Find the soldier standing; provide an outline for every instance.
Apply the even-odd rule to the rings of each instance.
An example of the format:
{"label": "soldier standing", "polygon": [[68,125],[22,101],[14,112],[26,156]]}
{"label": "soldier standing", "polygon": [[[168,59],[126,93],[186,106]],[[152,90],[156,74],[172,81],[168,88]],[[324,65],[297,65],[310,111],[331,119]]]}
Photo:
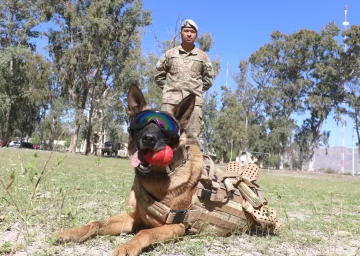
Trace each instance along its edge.
{"label": "soldier standing", "polygon": [[191,93],[196,94],[196,99],[195,106],[187,130],[188,138],[192,138],[200,144],[199,139],[203,123],[202,116],[203,92],[207,91],[212,85],[213,70],[211,62],[207,54],[195,46],[194,43],[198,34],[198,27],[194,21],[188,19],[182,22],[180,35],[182,44],[169,50],[160,58],[156,66],[157,71],[155,77],[156,82],[163,92],[161,110],[172,113],[173,108],[184,98]]}

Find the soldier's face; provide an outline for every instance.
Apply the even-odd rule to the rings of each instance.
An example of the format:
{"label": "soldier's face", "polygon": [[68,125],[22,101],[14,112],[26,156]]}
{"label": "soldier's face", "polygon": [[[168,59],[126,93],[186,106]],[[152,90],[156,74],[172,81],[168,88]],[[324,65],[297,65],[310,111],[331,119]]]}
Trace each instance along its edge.
{"label": "soldier's face", "polygon": [[181,37],[183,43],[187,43],[192,44],[195,42],[197,35],[197,33],[195,29],[191,28],[183,28],[180,33],[180,37]]}

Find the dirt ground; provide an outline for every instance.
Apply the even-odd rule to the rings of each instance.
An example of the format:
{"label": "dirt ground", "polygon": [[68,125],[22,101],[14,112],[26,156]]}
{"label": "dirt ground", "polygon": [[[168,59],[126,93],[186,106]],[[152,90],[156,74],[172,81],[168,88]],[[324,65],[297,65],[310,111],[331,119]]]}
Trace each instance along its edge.
{"label": "dirt ground", "polygon": [[[332,245],[320,244],[315,244],[305,247],[295,243],[291,244],[287,243],[278,243],[277,239],[273,237],[266,238],[262,237],[251,236],[247,234],[236,235],[226,238],[215,238],[210,241],[204,241],[203,239],[195,238],[185,241],[180,241],[169,246],[158,246],[153,246],[149,251],[144,253],[144,255],[205,255],[209,256],[222,255],[241,255],[245,256],[270,255],[351,255],[359,255],[360,242],[359,238],[354,238],[351,234],[344,232],[339,232],[336,234],[332,234]],[[6,240],[14,244],[19,235],[18,244],[19,247],[13,256],[37,255],[59,255],[64,256],[79,255],[95,256],[110,255],[113,248],[114,244],[121,244],[131,238],[129,235],[125,236],[97,238],[88,241],[83,244],[51,245],[49,234],[45,234],[40,230],[35,227],[24,230],[19,234],[20,224],[13,224],[7,231],[0,235],[0,244],[4,244]],[[196,249],[197,243],[203,243],[202,249],[195,252],[184,245],[190,241]],[[318,234],[319,237],[325,240],[330,240],[327,234]],[[304,216],[294,216],[290,218],[304,218]],[[32,240],[30,243],[26,242],[26,238]],[[3,253],[2,255],[11,255]]]}
{"label": "dirt ground", "polygon": [[[317,238],[312,242],[308,243],[302,243],[302,238],[306,235],[295,231],[293,235],[295,238],[292,243],[286,242],[280,236],[259,236],[246,234],[234,235],[230,237],[205,239],[196,237],[183,239],[174,243],[172,242],[153,246],[142,255],[205,255],[209,256],[222,255],[241,255],[245,256],[270,255],[320,255],[360,255],[360,237],[354,237],[351,233],[340,230],[332,234],[327,234],[319,232],[315,230],[311,237]],[[51,227],[41,229],[41,225],[26,227],[20,225],[20,223],[16,223],[3,228],[4,232],[0,235],[0,255],[4,256],[11,255],[6,249],[6,244],[16,245],[16,249],[13,255],[18,256],[31,255],[29,256],[55,255],[68,256],[72,255],[79,256],[95,256],[110,255],[115,246],[124,243],[133,236],[128,235],[113,237],[98,237],[81,244],[76,244],[56,245],[52,244],[54,234],[49,231]],[[299,220],[305,223],[312,216],[297,212],[287,212],[290,221],[295,220]],[[305,176],[302,172],[277,171],[269,170],[275,175],[280,175]],[[5,225],[1,218],[1,204],[0,207],[0,226]],[[313,174],[316,175],[329,175],[327,174]],[[360,176],[355,178],[359,180]],[[310,176],[307,172],[306,176]]]}

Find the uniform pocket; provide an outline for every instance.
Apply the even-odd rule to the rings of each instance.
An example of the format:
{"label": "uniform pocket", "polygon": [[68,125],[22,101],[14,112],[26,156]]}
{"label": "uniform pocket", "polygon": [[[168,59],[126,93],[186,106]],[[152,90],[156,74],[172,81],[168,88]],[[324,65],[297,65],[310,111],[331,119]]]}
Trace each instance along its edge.
{"label": "uniform pocket", "polygon": [[172,57],[169,61],[169,73],[172,75],[174,75],[180,72],[181,70],[181,62],[179,58],[177,57]]}
{"label": "uniform pocket", "polygon": [[203,68],[202,61],[198,60],[197,61],[196,59],[192,61],[190,72],[190,76],[193,78],[195,78],[201,76],[202,72],[202,66]]}

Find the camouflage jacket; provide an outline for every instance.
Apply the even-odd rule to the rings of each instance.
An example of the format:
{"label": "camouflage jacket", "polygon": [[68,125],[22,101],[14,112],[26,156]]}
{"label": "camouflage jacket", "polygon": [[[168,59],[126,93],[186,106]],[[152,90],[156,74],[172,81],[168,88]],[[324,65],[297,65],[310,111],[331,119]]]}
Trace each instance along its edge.
{"label": "camouflage jacket", "polygon": [[187,53],[181,45],[167,51],[159,60],[156,66],[157,71],[155,76],[155,80],[158,85],[163,91],[163,95],[162,102],[164,103],[177,104],[185,97],[191,93],[195,93],[197,95],[196,100],[196,105],[202,106],[203,102],[202,96],[203,92],[209,89],[212,84],[213,68],[210,60],[206,53],[195,47],[191,52]]}

